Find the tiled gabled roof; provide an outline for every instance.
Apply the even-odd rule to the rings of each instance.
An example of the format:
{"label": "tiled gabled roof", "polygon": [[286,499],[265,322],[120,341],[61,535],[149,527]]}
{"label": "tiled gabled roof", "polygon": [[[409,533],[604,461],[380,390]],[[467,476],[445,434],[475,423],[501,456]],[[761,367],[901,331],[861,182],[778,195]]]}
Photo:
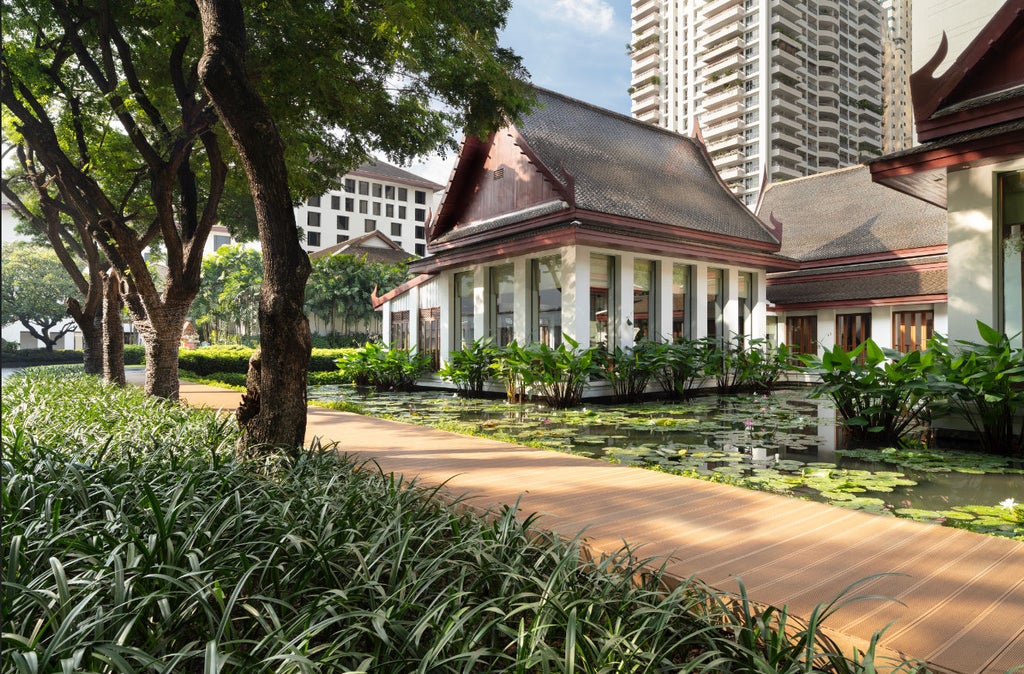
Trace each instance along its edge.
{"label": "tiled gabled roof", "polygon": [[443,186],[403,169],[377,159],[371,159],[349,172],[349,175],[371,177],[396,183],[408,185],[436,191],[443,189]]}
{"label": "tiled gabled roof", "polygon": [[721,182],[705,151],[698,141],[544,89],[537,89],[537,107],[515,126],[526,145],[554,175],[571,177],[575,184],[575,206],[580,209],[680,227],[713,234],[738,237],[764,243],[776,243],[775,237]]}
{"label": "tiled gabled roof", "polygon": [[886,254],[890,252],[946,245],[946,210],[872,182],[869,169],[863,165],[772,184],[764,194],[757,214],[765,221],[775,220],[782,223],[782,248],[779,254],[806,262],[866,255]]}

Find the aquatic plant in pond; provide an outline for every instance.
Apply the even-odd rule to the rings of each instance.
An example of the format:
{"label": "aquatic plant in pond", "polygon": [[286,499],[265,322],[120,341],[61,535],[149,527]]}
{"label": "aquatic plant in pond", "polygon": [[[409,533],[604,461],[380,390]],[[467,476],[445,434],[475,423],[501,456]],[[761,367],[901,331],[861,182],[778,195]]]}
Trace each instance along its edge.
{"label": "aquatic plant in pond", "polygon": [[[826,435],[836,433],[833,420],[818,416],[823,408],[793,390],[774,395],[699,397],[680,403],[652,403],[623,406],[593,404],[562,410],[536,404],[509,404],[504,401],[469,399],[433,392],[393,395],[356,395],[350,388],[324,387],[311,389],[311,398],[339,399],[359,404],[366,413],[517,443],[821,501],[845,507],[966,526],[983,532],[1024,538],[1024,525],[1014,519],[1014,511],[993,512],[987,509],[1009,496],[1024,501],[1024,468],[1005,457],[946,451],[932,452],[889,449],[842,450],[835,452],[825,448]],[[763,446],[766,459],[754,462],[752,449]]]}

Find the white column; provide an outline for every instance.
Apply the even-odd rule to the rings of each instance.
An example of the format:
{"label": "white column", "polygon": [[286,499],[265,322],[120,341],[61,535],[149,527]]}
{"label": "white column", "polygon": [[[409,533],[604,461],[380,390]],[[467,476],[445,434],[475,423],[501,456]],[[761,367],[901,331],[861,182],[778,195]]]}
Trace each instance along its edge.
{"label": "white column", "polygon": [[480,266],[474,269],[474,314],[473,318],[474,324],[474,338],[478,339],[488,334],[488,318],[487,313],[489,310],[487,303],[487,280],[488,268],[484,266]]}
{"label": "white column", "polygon": [[754,293],[751,319],[752,323],[751,330],[751,337],[755,339],[764,339],[767,335],[767,308],[765,274],[763,271],[755,271],[753,274],[753,287],[749,291]]}
{"label": "white column", "polygon": [[382,340],[384,345],[387,345],[391,343],[391,307],[393,300],[384,303],[382,307]]}
{"label": "white column", "polygon": [[621,307],[619,314],[619,337],[617,341],[619,346],[624,349],[631,348],[634,344],[634,328],[635,322],[633,296],[634,270],[634,255],[625,253],[620,256],[620,267],[618,275],[618,295],[620,299]]}
{"label": "white column", "polygon": [[892,308],[888,306],[876,306],[871,308],[871,338],[879,347],[886,348],[893,348],[892,339]]}
{"label": "white column", "polygon": [[659,261],[660,272],[658,278],[657,291],[655,295],[658,307],[657,315],[658,325],[652,327],[652,338],[661,342],[672,342],[672,323],[673,263],[671,259]]}
{"label": "white column", "polygon": [[562,254],[562,305],[561,312],[563,333],[579,343],[582,349],[590,346],[589,321],[589,303],[590,269],[589,252],[581,251],[579,247],[570,246],[563,249]]}
{"label": "white column", "polygon": [[725,333],[723,337],[730,342],[739,331],[739,304],[738,300],[739,290],[739,279],[737,269],[729,267],[722,268],[724,300],[723,305],[723,320]]}
{"label": "white column", "polygon": [[708,285],[707,281],[708,267],[706,263],[698,262],[694,264],[693,280],[693,302],[692,311],[694,318],[691,335],[693,339],[699,339],[707,336],[708,314]]}
{"label": "white column", "polygon": [[528,260],[524,257],[514,260],[514,307],[513,328],[516,341],[521,345],[529,343],[531,339],[529,324],[530,290],[529,285]]}
{"label": "white column", "polygon": [[818,346],[817,352],[820,357],[825,350],[831,351],[836,343],[836,311],[833,309],[822,309],[817,312],[817,336]]}
{"label": "white column", "polygon": [[453,332],[459,328],[454,325],[452,308],[454,291],[454,275],[450,270],[440,274],[437,280],[437,286],[440,326],[447,326],[447,329],[439,329],[439,355],[442,363],[447,362],[452,349],[453,339]]}
{"label": "white column", "polygon": [[409,294],[409,311],[410,315],[409,322],[409,347],[411,351],[416,346],[418,351],[419,323],[420,293],[421,286],[417,286],[410,289]]}

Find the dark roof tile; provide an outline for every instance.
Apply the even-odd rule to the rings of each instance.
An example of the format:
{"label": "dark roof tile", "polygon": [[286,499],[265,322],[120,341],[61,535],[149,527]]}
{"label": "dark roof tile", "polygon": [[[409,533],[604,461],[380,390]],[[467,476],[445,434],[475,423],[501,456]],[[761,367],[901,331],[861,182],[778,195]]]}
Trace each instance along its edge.
{"label": "dark roof tile", "polygon": [[773,184],[764,193],[757,215],[767,222],[772,218],[782,223],[782,255],[805,261],[881,253],[890,251],[946,245],[946,210],[873,182],[867,166],[856,166]]}

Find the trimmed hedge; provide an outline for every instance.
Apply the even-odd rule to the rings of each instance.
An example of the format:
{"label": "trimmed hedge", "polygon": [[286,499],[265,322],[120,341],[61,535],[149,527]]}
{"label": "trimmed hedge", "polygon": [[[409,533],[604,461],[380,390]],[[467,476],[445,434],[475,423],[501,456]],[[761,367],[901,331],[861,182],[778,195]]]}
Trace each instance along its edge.
{"label": "trimmed hedge", "polygon": [[[9,367],[14,366],[26,367],[44,365],[67,364],[83,364],[83,352],[79,350],[62,350],[48,351],[44,349],[20,349],[12,352],[4,351],[2,357],[2,364]],[[124,345],[124,365],[136,365],[145,363],[145,348],[141,345]]]}
{"label": "trimmed hedge", "polygon": [[[248,362],[253,352],[252,348],[239,345],[212,346],[180,351],[179,358],[179,368],[206,377],[216,373],[239,373],[244,375],[248,369]],[[313,349],[308,368],[309,373],[332,373],[337,371],[336,359],[358,349],[341,348],[337,349]],[[322,383],[337,383],[332,381]]]}

